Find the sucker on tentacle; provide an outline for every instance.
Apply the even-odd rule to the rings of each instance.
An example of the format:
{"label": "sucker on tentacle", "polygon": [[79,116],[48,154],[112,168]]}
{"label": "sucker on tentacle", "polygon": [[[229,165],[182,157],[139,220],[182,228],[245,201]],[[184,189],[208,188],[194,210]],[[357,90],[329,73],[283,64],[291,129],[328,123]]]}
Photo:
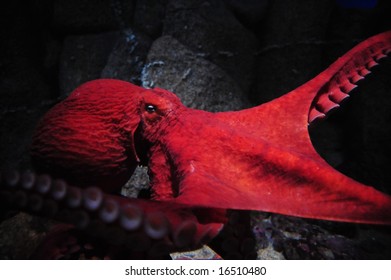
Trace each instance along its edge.
{"label": "sucker on tentacle", "polygon": [[[30,212],[34,214],[54,219],[69,224],[93,237],[99,237],[107,240],[114,239],[108,243],[113,243],[117,246],[126,246],[127,251],[132,252],[134,245],[136,251],[148,251],[153,244],[158,244],[166,246],[168,252],[179,250],[198,248],[217,234],[221,227],[219,223],[200,224],[190,208],[178,205],[127,198],[116,197],[103,193],[100,189],[92,187],[82,190],[68,185],[62,180],[53,180],[49,175],[37,175],[29,170],[22,173],[13,170],[0,174],[0,196],[2,203],[2,207]],[[145,248],[140,248],[140,244],[135,244],[131,241],[140,236],[144,236]]]}
{"label": "sucker on tentacle", "polygon": [[[340,67],[332,77],[321,87],[313,101],[310,110],[308,118],[308,123],[310,124],[315,121],[323,119],[332,110],[338,108],[340,103],[348,98],[351,91],[357,87],[356,83],[365,78],[365,76],[371,73],[370,69],[378,64],[381,59],[386,58],[391,51],[391,47],[387,41],[375,42],[377,41],[372,38],[366,41],[358,48],[356,47],[334,63],[335,64],[334,68]],[[376,43],[372,45],[372,40]],[[385,37],[390,36],[385,34]]]}

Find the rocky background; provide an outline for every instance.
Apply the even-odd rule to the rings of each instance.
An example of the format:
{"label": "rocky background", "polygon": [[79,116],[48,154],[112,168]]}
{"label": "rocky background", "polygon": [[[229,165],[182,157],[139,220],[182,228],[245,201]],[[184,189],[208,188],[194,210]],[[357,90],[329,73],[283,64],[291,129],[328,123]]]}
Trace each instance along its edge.
{"label": "rocky background", "polygon": [[[391,29],[391,1],[307,0],[294,1],[276,0],[71,0],[64,1],[56,0],[26,1],[16,0],[3,3],[0,12],[1,29],[0,54],[0,168],[30,168],[28,149],[31,134],[38,119],[53,105],[63,99],[76,87],[86,81],[99,78],[117,78],[147,87],[161,87],[175,92],[187,106],[213,111],[235,110],[257,105],[287,93],[310,79],[359,42],[372,35]],[[314,146],[328,162],[344,173],[364,183],[375,186],[385,192],[391,193],[390,153],[391,61],[383,61],[360,85],[344,108],[319,125],[310,128]],[[391,258],[391,234],[389,228],[343,224],[292,218],[264,213],[252,213],[253,229],[257,239],[258,259],[350,259]],[[3,217],[0,226],[0,259],[26,259],[49,227],[47,221],[21,214],[8,218]],[[130,193],[132,188],[147,185],[146,176],[141,169],[123,192]]]}

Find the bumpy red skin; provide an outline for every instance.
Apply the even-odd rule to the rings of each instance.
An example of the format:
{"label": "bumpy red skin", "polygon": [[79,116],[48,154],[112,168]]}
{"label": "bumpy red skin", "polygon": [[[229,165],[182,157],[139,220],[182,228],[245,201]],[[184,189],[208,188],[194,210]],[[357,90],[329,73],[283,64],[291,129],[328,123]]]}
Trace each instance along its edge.
{"label": "bumpy red skin", "polygon": [[111,80],[97,80],[92,83],[88,83],[77,88],[68,98],[51,109],[43,118],[38,125],[32,140],[31,152],[36,168],[60,177],[66,178],[68,182],[81,186],[95,185],[107,191],[117,191],[124,184],[134,171],[139,161],[134,147],[133,136],[140,120],[134,117],[139,114],[139,100],[133,98],[146,90],[125,82]]}
{"label": "bumpy red skin", "polygon": [[[181,179],[177,184],[177,201],[192,204],[197,198],[197,205],[236,209],[246,209],[268,211],[277,213],[310,218],[359,223],[391,224],[391,198],[371,187],[365,186],[341,174],[328,165],[315,151],[309,137],[307,126],[315,120],[323,118],[330,110],[335,109],[354,87],[354,83],[368,73],[370,68],[391,51],[391,31],[369,39],[357,46],[335,62],[326,70],[310,81],[282,97],[257,107],[241,111],[214,114],[201,111],[180,108],[175,110],[177,122],[173,121],[166,133],[159,136],[161,150],[170,152],[170,160],[177,169]],[[151,168],[158,177],[163,165],[156,167],[154,163]],[[168,189],[167,184],[153,185],[155,189]],[[152,163],[157,156],[150,156]]]}
{"label": "bumpy red skin", "polygon": [[371,72],[368,70],[391,51],[391,32],[387,32],[368,39],[354,48],[313,79],[290,93],[263,105],[242,111],[221,113],[210,113],[185,107],[173,93],[160,89],[144,89],[125,82],[114,80],[98,80],[87,83],[78,88],[65,100],[52,109],[43,119],[37,129],[32,146],[32,157],[49,172],[60,175],[68,180],[82,185],[95,184],[107,191],[116,191],[131,174],[137,164],[148,164],[151,180],[152,199],[194,207],[257,210],[310,218],[359,223],[391,225],[391,197],[351,179],[333,169],[317,154],[311,143],[307,128],[309,124],[326,116],[328,112],[338,107],[340,102],[348,97],[356,82]]}

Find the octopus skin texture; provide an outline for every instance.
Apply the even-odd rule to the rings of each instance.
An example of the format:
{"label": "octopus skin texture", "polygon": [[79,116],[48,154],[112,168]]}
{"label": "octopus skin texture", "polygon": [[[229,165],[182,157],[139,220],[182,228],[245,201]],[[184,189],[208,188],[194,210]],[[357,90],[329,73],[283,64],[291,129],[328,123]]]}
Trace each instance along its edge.
{"label": "octopus skin texture", "polygon": [[[281,97],[256,107],[239,111],[214,113],[185,107],[173,93],[160,88],[147,89],[119,80],[103,79],[87,82],[76,89],[69,97],[52,108],[39,123],[32,141],[31,154],[38,174],[27,172],[21,173],[14,171],[2,174],[1,189],[2,197],[8,207],[51,216],[70,225],[59,228],[50,240],[54,245],[43,246],[39,258],[62,255],[56,251],[66,234],[73,230],[79,235],[109,239],[117,233],[116,246],[127,244],[126,250],[143,253],[135,257],[155,257],[157,252],[170,252],[197,248],[213,239],[229,221],[231,210],[256,210],[313,219],[381,225],[391,225],[391,197],[371,187],[360,183],[333,169],[313,148],[308,131],[308,126],[327,117],[330,112],[339,108],[359,81],[370,73],[370,69],[391,52],[391,31],[370,38],[355,47],[310,81]],[[138,165],[147,165],[149,169],[151,196],[149,200],[122,197],[117,194]]]}

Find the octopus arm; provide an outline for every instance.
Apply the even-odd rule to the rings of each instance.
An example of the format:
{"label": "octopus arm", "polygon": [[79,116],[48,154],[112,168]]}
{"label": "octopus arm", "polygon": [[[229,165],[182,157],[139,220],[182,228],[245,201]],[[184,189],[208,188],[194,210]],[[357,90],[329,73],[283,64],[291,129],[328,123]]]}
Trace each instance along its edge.
{"label": "octopus arm", "polygon": [[[327,164],[314,149],[308,133],[308,125],[323,118],[331,111],[339,107],[341,102],[349,97],[350,91],[356,87],[355,83],[370,73],[370,68],[391,51],[391,30],[373,37],[363,42],[341,57],[327,69],[305,84],[289,93],[268,103],[243,111],[220,113],[216,114],[216,119],[229,127],[230,132],[229,137],[222,139],[220,144],[213,145],[206,143],[202,144],[205,158],[192,161],[192,172],[187,172],[181,181],[179,201],[191,204],[196,198],[199,205],[235,209],[248,209],[266,211],[303,217],[348,222],[376,224],[391,224],[391,197],[353,180],[340,173]],[[188,158],[177,159],[179,164],[190,162]]]}

